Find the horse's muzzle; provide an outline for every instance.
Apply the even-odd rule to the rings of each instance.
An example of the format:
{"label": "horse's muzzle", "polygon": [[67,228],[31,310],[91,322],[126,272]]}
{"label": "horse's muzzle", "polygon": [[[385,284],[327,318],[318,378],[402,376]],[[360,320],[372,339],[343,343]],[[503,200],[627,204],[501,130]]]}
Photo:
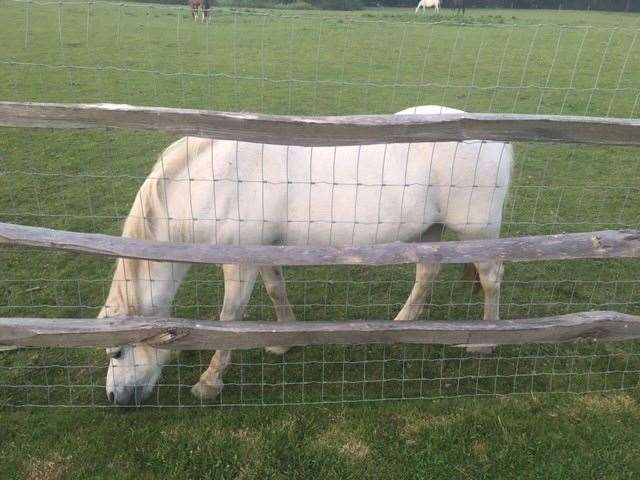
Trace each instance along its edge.
{"label": "horse's muzzle", "polygon": [[107,396],[110,403],[121,406],[139,406],[143,403],[144,397],[144,389],[141,387],[125,387],[123,388],[119,388],[117,391],[111,390],[107,392]]}

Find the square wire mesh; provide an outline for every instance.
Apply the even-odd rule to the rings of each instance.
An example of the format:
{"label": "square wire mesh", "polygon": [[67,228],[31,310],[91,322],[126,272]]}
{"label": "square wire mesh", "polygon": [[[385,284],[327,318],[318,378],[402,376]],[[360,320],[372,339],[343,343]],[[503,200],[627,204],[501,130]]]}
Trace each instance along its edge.
{"label": "square wire mesh", "polygon": [[[0,98],[13,101],[102,102],[307,115],[391,113],[413,105],[444,105],[469,111],[565,114],[637,117],[640,97],[640,50],[637,27],[571,26],[549,24],[465,23],[282,12],[217,9],[208,24],[193,24],[186,8],[100,2],[17,2],[6,4],[7,13],[0,21],[6,42],[0,60]],[[373,401],[396,399],[599,391],[635,388],[639,380],[637,344],[585,344],[505,347],[488,356],[468,354],[464,349],[443,346],[371,345],[300,347],[278,357],[256,350],[235,352],[224,378],[225,388],[213,405],[249,405]],[[162,134],[110,130],[66,131],[4,129],[0,142],[0,220],[7,222],[118,235],[133,201],[160,152],[175,138]],[[501,237],[639,227],[638,149],[565,145],[517,144],[510,193],[504,210]],[[638,313],[638,260],[578,260],[507,265],[501,293],[502,318],[529,318],[595,309]],[[102,258],[1,247],[0,254],[0,315],[81,318],[96,316],[103,305],[112,280],[113,262]],[[298,320],[393,319],[404,303],[414,281],[413,266],[292,268],[285,270],[289,299]],[[107,359],[102,349],[26,349],[0,353],[0,405],[108,406],[104,391]],[[461,276],[460,267],[450,266],[435,280],[422,320],[481,319],[484,299]],[[183,318],[218,319],[225,287],[218,267],[193,267],[171,306],[171,314]],[[209,363],[210,352],[181,352],[170,360],[147,406],[202,406],[188,391]],[[251,320],[275,320],[274,309],[263,286],[258,283],[244,317]]]}

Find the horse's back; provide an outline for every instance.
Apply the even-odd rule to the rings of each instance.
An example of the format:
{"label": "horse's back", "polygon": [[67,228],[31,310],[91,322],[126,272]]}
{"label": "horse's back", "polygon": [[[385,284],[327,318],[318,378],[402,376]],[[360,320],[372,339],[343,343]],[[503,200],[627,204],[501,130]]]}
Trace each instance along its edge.
{"label": "horse's back", "polygon": [[[263,144],[191,137],[184,137],[165,150],[149,178],[162,178],[163,195],[156,195],[156,203],[165,205],[168,210],[164,213],[183,234],[183,240],[218,243],[243,243],[330,244],[375,243],[416,238],[433,223],[444,223],[464,229],[499,227],[502,206],[510,178],[512,156],[511,145],[499,142],[432,142],[330,147],[309,147]],[[398,114],[463,113],[459,110],[436,106],[420,106],[405,110]]]}
{"label": "horse's back", "polygon": [[418,114],[422,115],[433,114],[444,114],[465,113],[464,111],[444,106],[436,105],[423,105],[421,106],[414,106],[395,113],[395,115],[414,115]]}

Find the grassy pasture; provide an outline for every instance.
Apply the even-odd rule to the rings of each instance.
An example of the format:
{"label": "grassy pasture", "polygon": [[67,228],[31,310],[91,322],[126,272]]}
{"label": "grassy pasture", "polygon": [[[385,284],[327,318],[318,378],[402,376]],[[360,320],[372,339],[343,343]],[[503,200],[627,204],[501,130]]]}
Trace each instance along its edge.
{"label": "grassy pasture", "polygon": [[[106,410],[14,408],[27,405],[104,406],[105,354],[91,350],[26,350],[0,354],[0,439],[2,477],[129,476],[256,478],[320,474],[324,477],[565,477],[569,475],[617,478],[637,476],[638,393],[640,362],[637,345],[587,345],[504,348],[490,358],[471,357],[459,349],[435,347],[333,347],[296,349],[279,358],[257,351],[237,352],[227,375],[222,405],[322,403],[316,407]],[[389,9],[353,13],[219,10],[209,25],[193,24],[184,9],[146,5],[102,3],[26,4],[0,0],[0,100],[105,102],[302,114],[390,113],[415,104],[441,104],[473,111],[638,116],[640,87],[640,15],[581,12],[472,11],[464,18],[444,14],[415,17],[409,10]],[[0,133],[0,220],[25,224],[117,234],[135,194],[159,152],[174,138],[165,135],[99,130],[83,132],[3,129]],[[517,145],[514,183],[505,215],[503,236],[639,227],[638,151],[630,148],[528,145]],[[638,261],[573,261],[507,266],[502,298],[504,319],[594,309],[612,309],[638,314]],[[94,317],[104,301],[113,263],[100,258],[3,248],[0,252],[1,316]],[[411,267],[288,269],[289,296],[300,320],[392,318],[411,288]],[[461,281],[459,268],[448,267],[436,285],[424,319],[479,319],[483,300]],[[217,269],[194,267],[175,301],[174,314],[185,318],[217,318],[223,289]],[[181,354],[167,369],[150,405],[200,406],[187,392],[209,360],[206,351]],[[271,304],[259,284],[248,312],[249,319],[273,319]],[[543,393],[622,390],[605,395],[549,396]],[[419,402],[379,402],[404,398],[438,398]],[[503,395],[525,394],[479,400],[447,398]],[[366,400],[346,409],[327,404]]]}

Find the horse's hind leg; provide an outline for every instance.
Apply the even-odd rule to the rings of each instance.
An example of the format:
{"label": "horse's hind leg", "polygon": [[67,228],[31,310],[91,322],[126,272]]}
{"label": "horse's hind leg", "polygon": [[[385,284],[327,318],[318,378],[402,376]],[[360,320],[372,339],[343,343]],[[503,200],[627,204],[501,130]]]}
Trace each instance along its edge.
{"label": "horse's hind leg", "polygon": [[[259,269],[267,292],[273,303],[276,313],[277,322],[284,322],[295,321],[295,316],[288,299],[286,287],[281,266],[274,267],[263,267]],[[267,352],[275,354],[285,354],[289,347],[272,346],[264,348]]]}
{"label": "horse's hind leg", "polygon": [[[241,320],[252,293],[258,271],[257,267],[246,265],[223,265],[224,281],[224,298],[222,310],[220,316],[220,321],[237,321]],[[214,355],[207,370],[201,376],[199,382],[194,385],[191,391],[194,396],[202,399],[213,400],[219,395],[223,387],[222,375],[230,362],[232,350],[217,350]]]}
{"label": "horse's hind leg", "polygon": [[[474,263],[477,270],[482,288],[484,292],[484,308],[483,321],[495,321],[499,320],[499,308],[501,284],[503,276],[504,270],[502,262],[485,262],[481,263]],[[492,353],[496,347],[492,345],[467,345],[467,351],[478,353]]]}
{"label": "horse's hind leg", "polygon": [[432,283],[436,278],[441,268],[441,264],[416,264],[416,277],[414,285],[410,294],[402,309],[393,320],[398,321],[412,321],[418,319],[424,308]]}
{"label": "horse's hind leg", "polygon": [[[474,263],[484,295],[484,306],[483,321],[497,321],[500,317],[499,309],[501,284],[503,276],[504,270],[502,262],[496,261],[486,262]],[[499,237],[498,230],[494,231],[464,231],[458,233],[461,240],[490,239]],[[471,352],[486,353],[491,353],[495,348],[490,345],[468,345],[467,350]]]}
{"label": "horse's hind leg", "polygon": [[502,262],[484,262],[475,264],[479,277],[482,288],[484,292],[485,299],[484,304],[484,312],[483,319],[487,321],[492,321],[499,320],[499,307],[501,283],[503,276],[504,270]]}

